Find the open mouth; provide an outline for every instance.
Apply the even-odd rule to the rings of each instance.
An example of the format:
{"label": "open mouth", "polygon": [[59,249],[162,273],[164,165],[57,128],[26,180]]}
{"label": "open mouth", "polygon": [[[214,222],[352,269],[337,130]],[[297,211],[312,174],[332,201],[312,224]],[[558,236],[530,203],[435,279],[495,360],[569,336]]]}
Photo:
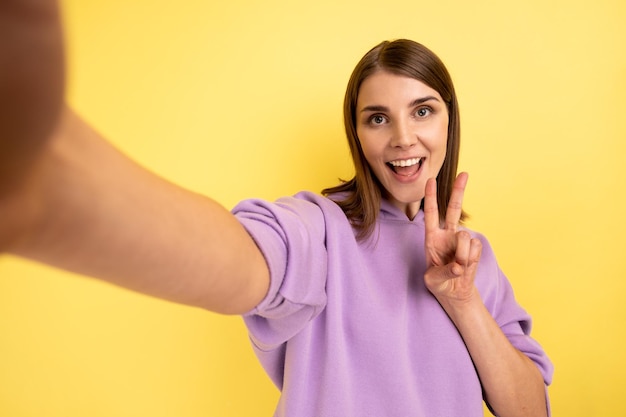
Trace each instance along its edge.
{"label": "open mouth", "polygon": [[398,175],[407,177],[413,175],[418,172],[422,165],[425,158],[409,158],[411,159],[397,160],[391,161],[385,164]]}

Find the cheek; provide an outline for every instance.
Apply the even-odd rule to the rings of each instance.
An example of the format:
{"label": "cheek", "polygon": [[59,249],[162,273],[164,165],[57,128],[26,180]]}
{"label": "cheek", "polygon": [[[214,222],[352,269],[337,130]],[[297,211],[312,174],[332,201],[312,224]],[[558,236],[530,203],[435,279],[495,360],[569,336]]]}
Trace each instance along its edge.
{"label": "cheek", "polygon": [[376,141],[369,136],[365,135],[359,135],[359,142],[364,156],[367,161],[371,164],[376,157],[380,154],[380,151],[375,147]]}
{"label": "cheek", "polygon": [[443,140],[438,143],[433,150],[431,155],[432,155],[434,161],[438,168],[439,169],[440,169],[444,162],[446,156],[447,146],[447,137],[446,140]]}
{"label": "cheek", "polygon": [[447,146],[448,135],[447,128],[447,123],[441,123],[441,124],[432,126],[424,137],[423,141],[432,154],[437,154],[441,153],[445,155],[446,150]]}
{"label": "cheek", "polygon": [[364,157],[367,165],[373,176],[380,178],[383,173],[384,167],[380,162],[381,160],[382,151],[371,145],[373,145],[372,141],[367,141],[360,140],[361,148]]}
{"label": "cheek", "polygon": [[438,172],[441,168],[444,162],[446,157],[447,147],[447,131],[445,135],[434,135],[429,137],[428,141],[423,142],[426,147],[427,147],[430,154],[430,164],[433,169]]}
{"label": "cheek", "polygon": [[371,152],[371,149],[364,147],[363,148],[363,154],[365,158],[367,166],[368,166],[371,171],[376,177],[380,177],[380,164],[376,161],[380,158],[377,158],[377,154]]}

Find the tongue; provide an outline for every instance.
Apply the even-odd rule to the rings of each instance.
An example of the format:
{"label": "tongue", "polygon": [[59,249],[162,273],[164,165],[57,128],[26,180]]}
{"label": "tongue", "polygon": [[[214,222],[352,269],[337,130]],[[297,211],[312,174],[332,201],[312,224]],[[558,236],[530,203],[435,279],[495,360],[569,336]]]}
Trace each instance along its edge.
{"label": "tongue", "polygon": [[406,167],[393,167],[394,172],[399,175],[402,176],[410,176],[414,174],[418,171],[419,167],[419,163],[415,165]]}

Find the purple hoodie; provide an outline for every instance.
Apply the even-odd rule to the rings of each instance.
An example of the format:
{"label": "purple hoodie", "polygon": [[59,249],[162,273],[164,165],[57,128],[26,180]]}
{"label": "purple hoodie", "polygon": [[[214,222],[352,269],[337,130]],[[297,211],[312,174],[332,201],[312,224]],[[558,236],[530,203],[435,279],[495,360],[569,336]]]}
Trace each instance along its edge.
{"label": "purple hoodie", "polygon": [[[304,191],[293,197],[281,199],[274,203],[258,200],[244,200],[233,211],[262,251],[270,269],[271,283],[267,296],[255,309],[244,316],[255,351],[264,368],[281,393],[275,416],[304,417],[345,416],[379,416],[474,417],[483,416],[483,396],[480,381],[460,334],[432,294],[426,289],[423,278],[426,269],[424,246],[425,229],[422,211],[411,221],[398,209],[383,200],[375,231],[370,239],[362,242],[356,240],[354,230],[339,206],[327,198]],[[483,242],[482,255],[475,281],[484,303],[512,344],[536,363],[547,385],[551,382],[553,366],[541,347],[530,337],[531,317],[517,304],[510,284],[498,266],[491,247],[483,236],[472,233]]]}

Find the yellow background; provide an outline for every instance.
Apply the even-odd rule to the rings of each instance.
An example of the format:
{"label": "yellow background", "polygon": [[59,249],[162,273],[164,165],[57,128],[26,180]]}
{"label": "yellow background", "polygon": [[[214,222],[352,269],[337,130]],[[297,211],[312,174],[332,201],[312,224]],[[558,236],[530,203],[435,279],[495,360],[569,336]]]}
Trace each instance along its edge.
{"label": "yellow background", "polygon": [[[345,84],[355,63],[370,47],[384,39],[408,37],[428,45],[445,61],[456,83],[461,105],[463,141],[461,168],[471,172],[465,207],[472,216],[468,224],[488,236],[523,305],[535,318],[534,334],[555,362],[556,374],[550,391],[554,416],[625,416],[626,367],[625,198],[626,163],[626,3],[620,0],[495,2],[483,1],[266,1],[64,0],[71,104],[117,145],[145,166],[180,184],[214,197],[229,208],[245,197],[274,198],[304,189],[318,190],[352,174],[341,122],[341,105]],[[98,282],[6,256],[0,259],[0,417],[271,416],[278,395],[255,359],[239,317],[224,317],[142,296]]]}

